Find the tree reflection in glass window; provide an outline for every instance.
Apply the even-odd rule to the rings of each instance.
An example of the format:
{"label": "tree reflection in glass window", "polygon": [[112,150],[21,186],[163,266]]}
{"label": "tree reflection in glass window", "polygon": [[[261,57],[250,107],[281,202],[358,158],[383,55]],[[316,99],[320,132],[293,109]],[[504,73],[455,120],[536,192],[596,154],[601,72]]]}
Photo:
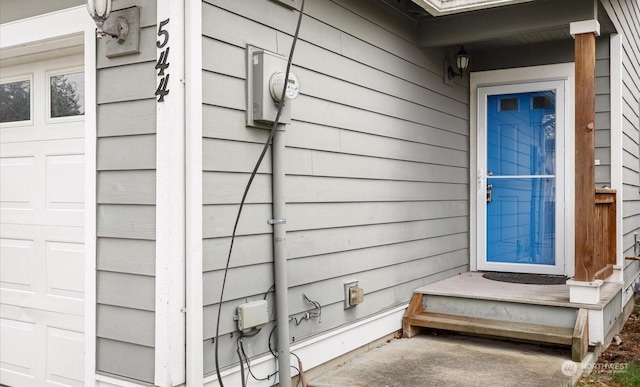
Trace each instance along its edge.
{"label": "tree reflection in glass window", "polygon": [[54,118],[83,115],[84,113],[84,73],[80,72],[68,74],[58,75],[50,77],[50,105],[51,103],[50,117]]}
{"label": "tree reflection in glass window", "polygon": [[0,84],[0,123],[26,121],[31,120],[31,83],[27,80],[22,81],[12,82]]}

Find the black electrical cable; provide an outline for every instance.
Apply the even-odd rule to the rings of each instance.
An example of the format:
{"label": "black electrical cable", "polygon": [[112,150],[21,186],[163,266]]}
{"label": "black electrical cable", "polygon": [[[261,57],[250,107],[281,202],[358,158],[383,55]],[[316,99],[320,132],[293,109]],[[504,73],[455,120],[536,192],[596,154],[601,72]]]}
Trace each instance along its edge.
{"label": "black electrical cable", "polygon": [[275,284],[271,286],[265,293],[263,299],[266,300],[268,295],[271,292],[272,288],[275,292]]}
{"label": "black electrical cable", "polygon": [[250,360],[246,353],[244,349],[243,342],[241,338],[238,339],[238,340],[240,352],[241,352],[245,362],[246,362],[249,373],[255,380],[260,381],[265,381],[269,380],[277,374],[277,371],[266,376],[266,377],[262,378],[256,377],[253,373],[251,367]]}
{"label": "black electrical cable", "polygon": [[273,333],[274,333],[277,326],[277,324],[274,324],[274,326],[271,331],[268,338],[268,347],[270,352],[274,358],[277,358],[278,356],[272,348],[271,344],[271,340]]}
{"label": "black electrical cable", "polygon": [[[265,155],[276,131],[285,101],[286,90],[288,84],[285,80],[281,95],[276,116],[267,139],[247,184],[240,204],[233,229],[227,261],[225,266],[223,279],[218,307],[218,311],[216,327],[215,344],[215,365],[217,378],[220,386],[224,387],[220,371],[218,351],[219,345],[219,336],[220,320],[224,291],[237,228],[244,204],[250,188]],[[292,62],[293,56],[298,37],[305,4],[305,0],[302,0],[298,19],[288,60],[284,79],[288,81]]]}
{"label": "black electrical cable", "polygon": [[236,352],[237,352],[240,363],[241,378],[242,382],[242,387],[246,387],[245,375],[244,370],[243,358],[241,353],[239,344],[238,344],[241,337],[240,335],[237,340],[236,342],[237,346]]}
{"label": "black electrical cable", "polygon": [[[271,339],[276,329],[277,325],[276,323],[270,332],[268,339],[268,347],[270,352],[274,358],[277,358],[278,356],[273,348],[272,349],[271,343]],[[296,387],[300,384],[301,378],[301,370],[294,366],[290,366],[293,368],[297,371],[299,376],[296,385]],[[299,361],[297,362],[301,363],[301,360],[299,356],[293,352],[289,353],[294,356]]]}

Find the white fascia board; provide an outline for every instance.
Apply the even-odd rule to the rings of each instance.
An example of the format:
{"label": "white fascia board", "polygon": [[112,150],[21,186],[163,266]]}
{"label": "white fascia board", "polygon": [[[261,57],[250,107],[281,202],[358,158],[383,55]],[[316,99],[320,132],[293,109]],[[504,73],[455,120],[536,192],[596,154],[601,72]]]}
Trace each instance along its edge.
{"label": "white fascia board", "polygon": [[438,16],[447,15],[476,10],[509,5],[533,1],[534,0],[411,0],[415,3],[420,6],[434,16]]}

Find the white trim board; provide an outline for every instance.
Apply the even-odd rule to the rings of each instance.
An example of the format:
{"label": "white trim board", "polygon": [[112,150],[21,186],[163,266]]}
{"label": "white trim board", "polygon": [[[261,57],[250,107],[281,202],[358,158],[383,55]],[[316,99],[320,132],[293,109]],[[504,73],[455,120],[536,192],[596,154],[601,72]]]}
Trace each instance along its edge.
{"label": "white trim board", "polygon": [[[164,22],[162,29],[169,33],[163,36],[158,32],[158,42],[166,41],[166,46],[158,47],[156,55],[158,63],[165,54],[164,60],[171,65],[166,70],[169,93],[164,98],[164,102],[156,102],[156,267],[155,288],[156,292],[155,315],[155,360],[154,383],[159,386],[174,386],[185,382],[185,360],[186,356],[185,339],[185,223],[185,91],[184,83],[185,25],[184,1],[161,0],[157,2],[157,26]],[[174,49],[167,54],[169,47]]]}
{"label": "white trim board", "polygon": [[621,227],[623,223],[623,124],[623,114],[622,109],[624,105],[622,91],[624,86],[622,77],[623,71],[622,59],[623,51],[623,35],[613,34],[610,37],[610,115],[611,119],[610,126],[610,133],[611,139],[610,147],[611,161],[610,165],[611,183],[611,187],[617,191],[616,204],[617,223],[618,227],[616,240],[617,246],[617,264],[621,269],[618,281],[623,281],[624,277],[623,271],[625,266],[623,236],[625,230]]}
{"label": "white trim board", "polygon": [[[574,115],[575,75],[575,63],[558,64],[477,72],[471,73],[470,78],[470,207],[470,254],[472,258],[470,262],[470,271],[477,271],[478,243],[477,215],[476,210],[478,202],[477,172],[479,167],[477,147],[478,141],[478,122],[480,115],[478,108],[478,87],[561,80],[565,80],[565,120],[566,124],[565,133],[565,171],[571,171],[575,169],[574,156]],[[565,245],[565,275],[572,277],[574,273],[574,267],[572,259],[574,248],[574,222],[566,221],[564,233]],[[565,219],[574,219],[574,210],[573,201],[568,199],[574,197],[575,185],[570,173],[565,173]]]}
{"label": "white trim board", "polygon": [[204,370],[203,301],[203,271],[202,190],[202,36],[202,5],[189,1],[186,4],[185,18],[186,22],[185,42],[186,108],[185,114],[186,122],[186,137],[185,141],[187,158],[185,162],[186,186],[186,243],[185,270],[187,287],[186,292],[186,379],[191,385],[198,386],[203,385]]}
{"label": "white trim board", "polygon": [[[95,275],[96,259],[96,145],[96,53],[95,26],[84,5],[0,25],[0,49],[15,56],[36,54],[51,49],[51,43],[55,41],[58,48],[80,44],[84,44],[85,100],[85,168],[85,232],[84,239],[85,249],[84,292],[85,296],[84,317],[85,354],[92,354],[85,357],[84,372],[85,386],[95,386],[96,320],[96,279]],[[3,54],[3,59],[8,58]]]}
{"label": "white trim board", "polygon": [[[308,370],[355,350],[378,339],[401,329],[403,316],[408,304],[404,304],[376,315],[354,323],[325,333],[291,346],[291,352],[295,353],[301,358],[304,368]],[[255,375],[267,375],[273,373],[275,365],[274,358],[270,355],[251,360],[251,369]],[[240,367],[236,366],[222,372],[223,381],[225,385],[239,385],[240,375]],[[213,375],[204,379],[204,385],[210,387],[219,386],[217,376]],[[265,387],[272,386],[274,380],[262,381],[251,380],[251,386],[260,386]],[[292,369],[292,376],[298,375]]]}

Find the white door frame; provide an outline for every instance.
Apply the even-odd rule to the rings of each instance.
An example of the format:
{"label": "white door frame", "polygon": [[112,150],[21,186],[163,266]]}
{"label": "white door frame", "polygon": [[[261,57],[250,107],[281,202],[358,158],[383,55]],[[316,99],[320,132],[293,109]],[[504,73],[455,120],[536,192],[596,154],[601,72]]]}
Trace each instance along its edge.
{"label": "white door frame", "polygon": [[3,52],[2,59],[27,55],[37,54],[46,50],[57,49],[79,44],[84,44],[85,104],[85,193],[85,268],[84,272],[85,312],[84,320],[85,354],[84,370],[85,386],[95,386],[96,312],[95,306],[96,294],[95,270],[96,260],[96,112],[96,51],[95,24],[88,14],[84,5],[7,23],[0,25],[0,48]]}
{"label": "white door frame", "polygon": [[565,186],[564,198],[558,198],[562,203],[556,203],[564,206],[565,219],[563,232],[564,236],[564,273],[559,273],[571,277],[574,273],[573,255],[574,251],[574,222],[570,221],[574,216],[573,200],[575,183],[571,171],[575,170],[574,155],[574,123],[575,67],[573,63],[558,64],[501,70],[495,70],[472,73],[470,83],[470,269],[474,271],[479,270],[478,261],[481,252],[485,245],[483,233],[478,226],[478,208],[479,194],[484,192],[483,186],[477,186],[484,183],[479,169],[478,138],[479,121],[482,117],[479,108],[479,92],[482,87],[551,81],[564,81],[564,108],[565,114],[564,131],[564,151],[558,150],[558,157],[562,157],[563,151],[565,164],[564,182]]}

